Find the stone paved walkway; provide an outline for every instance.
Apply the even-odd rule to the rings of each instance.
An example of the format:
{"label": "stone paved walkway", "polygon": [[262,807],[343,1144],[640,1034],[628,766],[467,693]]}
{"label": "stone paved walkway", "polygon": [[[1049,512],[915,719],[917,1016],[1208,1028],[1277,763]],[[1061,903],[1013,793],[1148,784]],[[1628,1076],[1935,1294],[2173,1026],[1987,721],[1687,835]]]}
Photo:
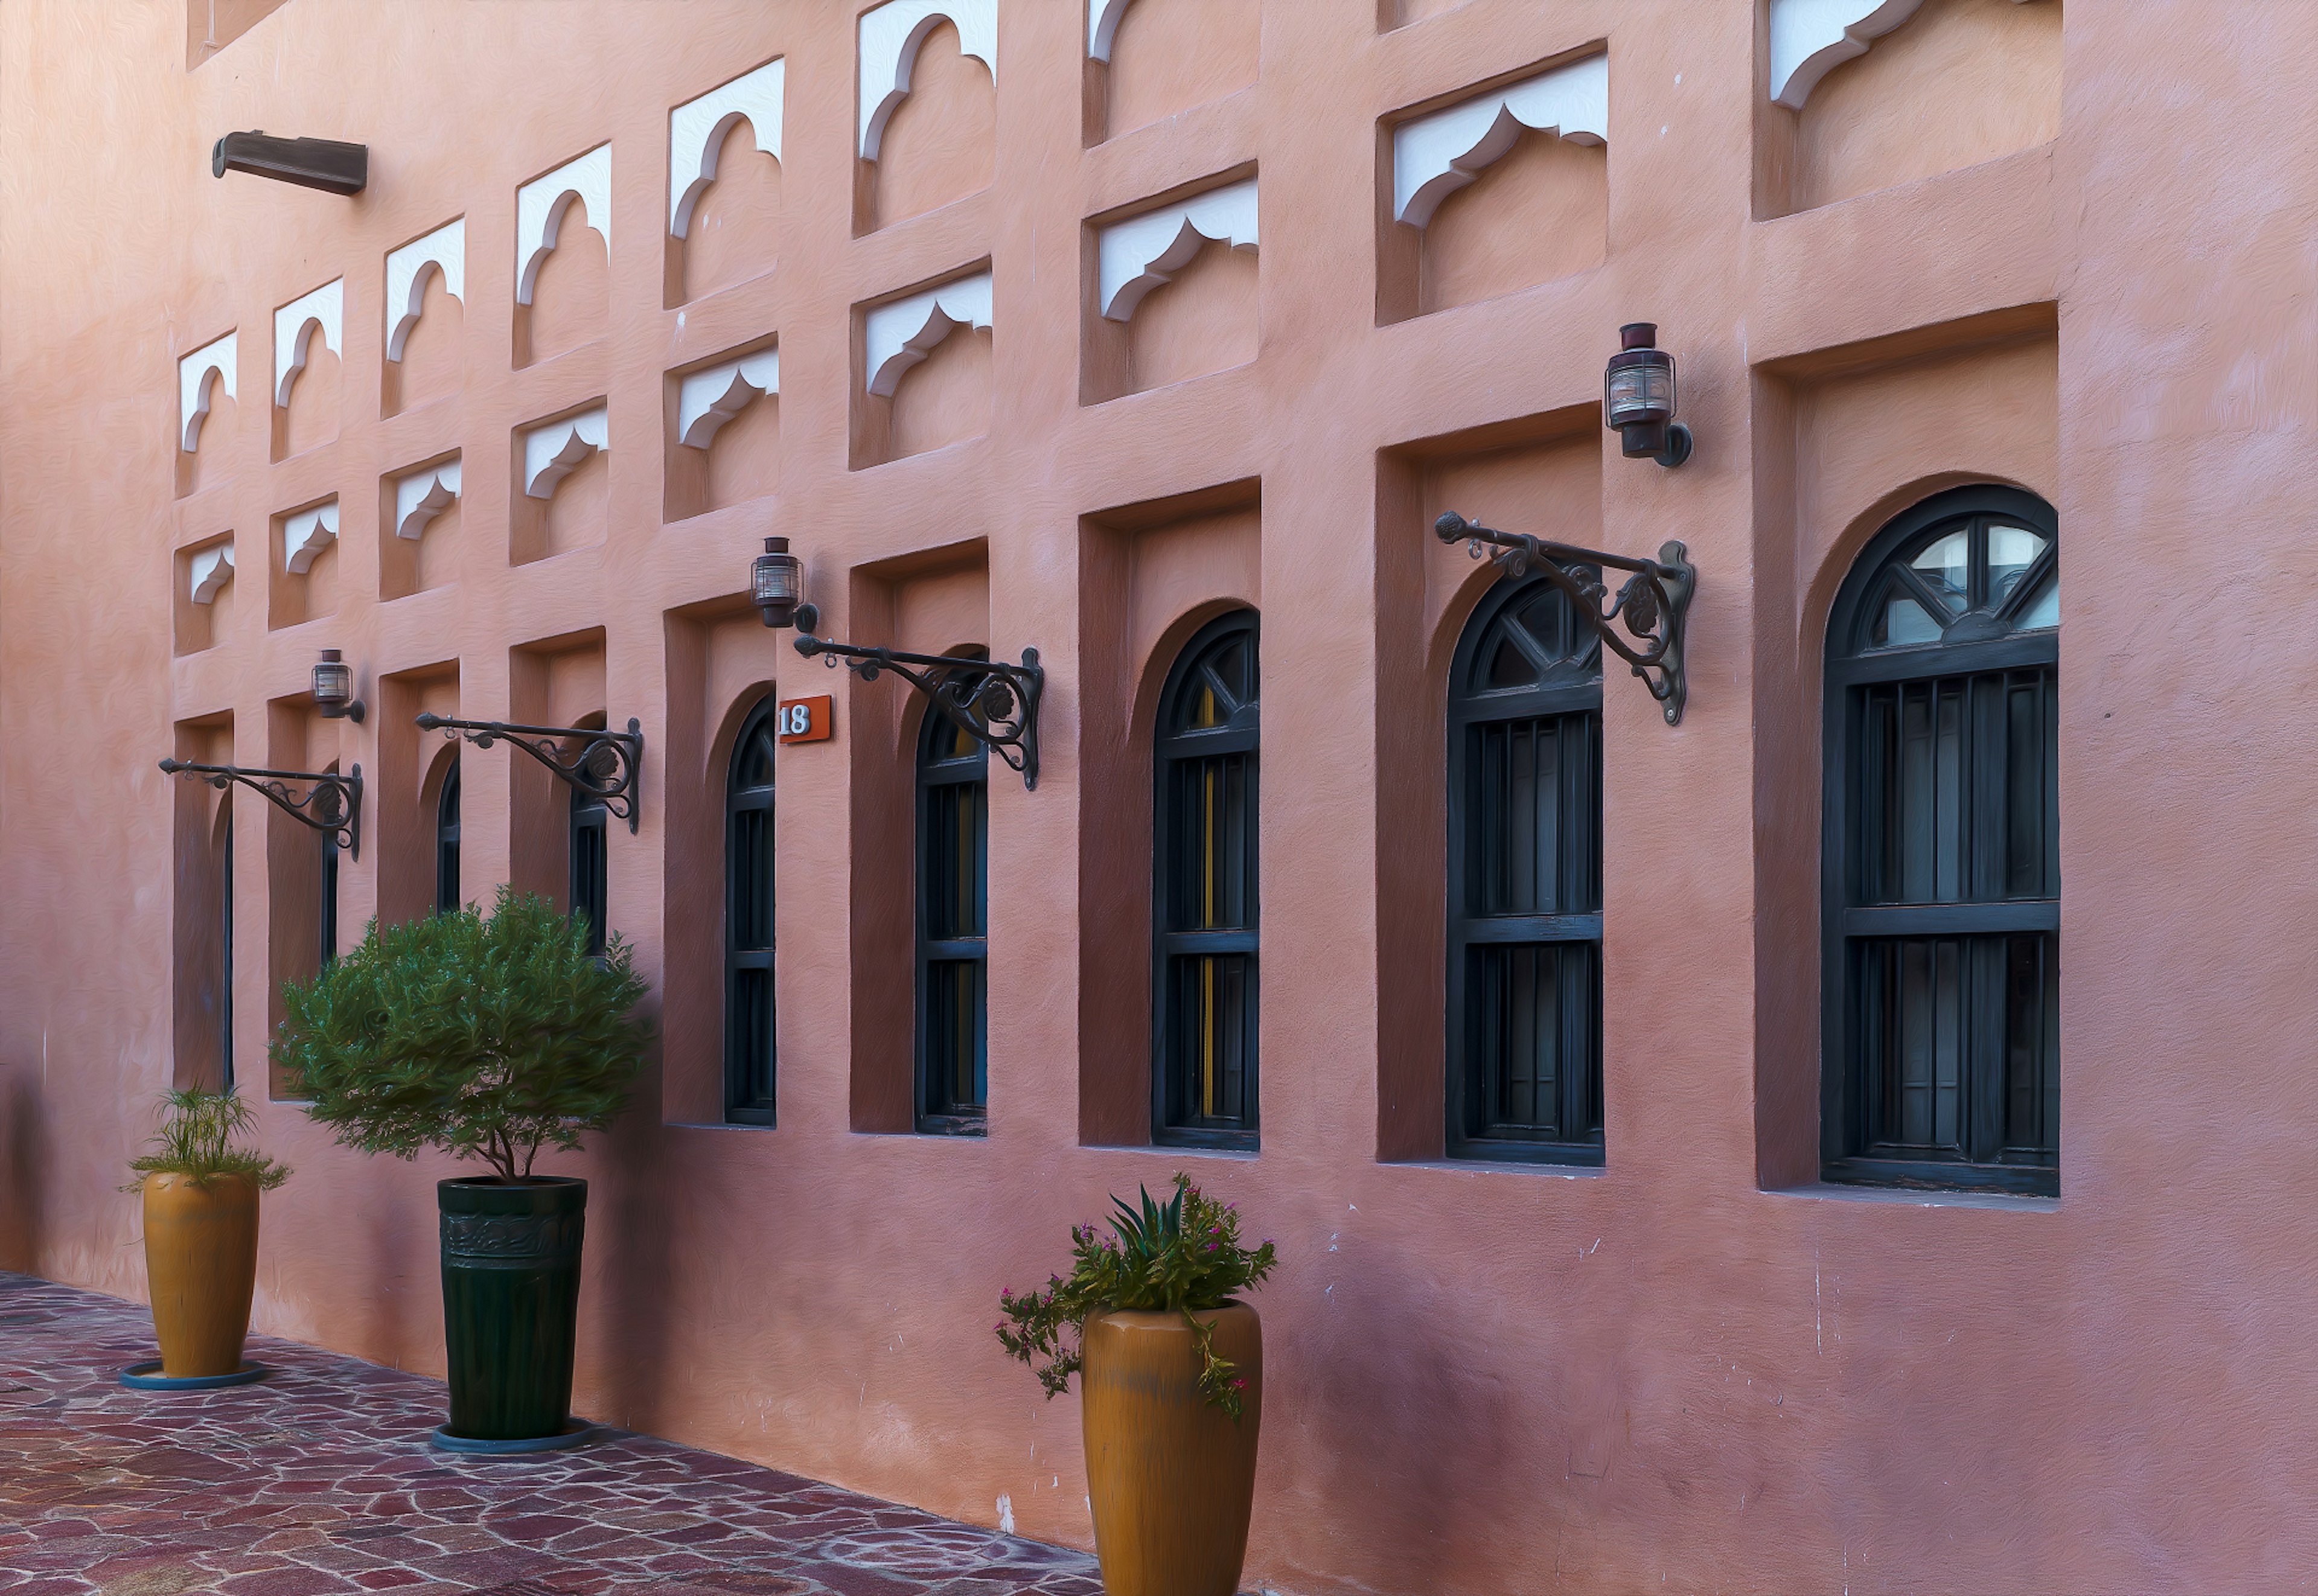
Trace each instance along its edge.
{"label": "stone paved walkway", "polygon": [[155,1356],[146,1309],[24,1277],[0,1274],[0,1593],[9,1596],[307,1596],[365,1592],[410,1596],[1101,1596],[1091,1557],[958,1524],[752,1465],[616,1430],[586,1448],[517,1460],[454,1457],[424,1444],[445,1408],[440,1383],[297,1344],[253,1337],[249,1354],[278,1371],[263,1384],[196,1394],[130,1392],[115,1383],[121,1367]]}

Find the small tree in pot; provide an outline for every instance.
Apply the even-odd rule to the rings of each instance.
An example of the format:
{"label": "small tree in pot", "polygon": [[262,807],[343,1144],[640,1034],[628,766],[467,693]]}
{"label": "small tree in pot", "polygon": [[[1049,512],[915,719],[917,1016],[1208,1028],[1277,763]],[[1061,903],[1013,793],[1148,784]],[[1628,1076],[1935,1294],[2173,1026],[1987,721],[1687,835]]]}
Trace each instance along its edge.
{"label": "small tree in pot", "polygon": [[542,1149],[579,1150],[583,1134],[611,1124],[645,1058],[650,1031],[633,1011],[648,989],[616,937],[602,958],[589,955],[586,928],[544,900],[502,887],[488,917],[474,907],[386,927],[373,921],[362,944],[306,983],[285,988],[287,1018],[271,1048],[274,1061],[303,1085],[310,1115],[356,1150],[411,1159],[424,1147],[488,1162],[492,1174],[438,1182],[450,1414],[437,1441],[467,1449],[532,1449],[581,1432],[568,1422],[587,1182],[532,1172]]}
{"label": "small tree in pot", "polygon": [[1002,1293],[998,1338],[1010,1354],[1032,1367],[1050,1398],[1065,1391],[1072,1374],[1082,1374],[1083,1439],[1099,1558],[1109,1596],[1232,1596],[1237,1590],[1250,1527],[1262,1405],[1262,1348],[1260,1318],[1235,1295],[1261,1285],[1277,1264],[1273,1242],[1243,1248],[1235,1207],[1214,1202],[1179,1172],[1173,1197],[1163,1206],[1144,1190],[1137,1208],[1117,1200],[1109,1238],[1089,1224],[1074,1227],[1072,1271],[1028,1294]]}
{"label": "small tree in pot", "polygon": [[148,1283],[161,1357],[157,1373],[137,1365],[128,1375],[142,1385],[217,1385],[257,1376],[263,1370],[242,1363],[256,1269],[260,1194],[281,1186],[292,1171],[239,1142],[256,1128],[250,1106],[229,1091],[211,1091],[196,1087],[163,1093],[164,1118],[150,1151],[130,1163],[138,1178],[122,1189],[141,1193]]}

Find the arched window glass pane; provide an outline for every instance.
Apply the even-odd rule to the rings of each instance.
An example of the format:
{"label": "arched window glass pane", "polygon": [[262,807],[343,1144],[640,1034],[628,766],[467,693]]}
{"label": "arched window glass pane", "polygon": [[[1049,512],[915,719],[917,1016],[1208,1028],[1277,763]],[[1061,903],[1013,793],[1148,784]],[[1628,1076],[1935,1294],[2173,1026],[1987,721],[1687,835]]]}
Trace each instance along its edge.
{"label": "arched window glass pane", "polygon": [[1831,819],[1825,891],[1827,1039],[1823,1161],[1830,1179],[2057,1191],[2059,904],[2057,531],[2050,506],[2017,490],[1989,489],[1945,493],[1900,517],[1871,544],[1839,596],[1829,626],[1826,806]]}
{"label": "arched window glass pane", "polygon": [[921,731],[918,769],[918,1127],[930,1134],[983,1134],[987,1112],[986,973],[988,749],[949,716],[930,707]]}
{"label": "arched window glass pane", "polygon": [[1257,1025],[1258,880],[1257,875],[1258,641],[1254,612],[1236,612],[1208,624],[1190,640],[1169,676],[1160,706],[1155,826],[1155,1137],[1163,1143],[1253,1148],[1258,1135]]}
{"label": "arched window glass pane", "polygon": [[1449,793],[1448,1143],[1453,1155],[1595,1164],[1603,1158],[1601,1007],[1601,680],[1598,641],[1569,613],[1566,597],[1542,578],[1505,584],[1485,598],[1468,624],[1451,673]]}
{"label": "arched window glass pane", "polygon": [[768,694],[750,713],[735,743],[726,785],[725,910],[725,1117],[730,1124],[774,1125],[777,1054],[775,969],[775,788],[776,700]]}
{"label": "arched window glass pane", "polygon": [[461,767],[457,756],[452,757],[438,792],[436,838],[436,906],[437,912],[454,912],[463,905],[461,876]]}
{"label": "arched window glass pane", "polygon": [[567,788],[570,795],[569,910],[586,924],[589,954],[602,955],[606,946],[608,811],[604,800],[575,786]]}

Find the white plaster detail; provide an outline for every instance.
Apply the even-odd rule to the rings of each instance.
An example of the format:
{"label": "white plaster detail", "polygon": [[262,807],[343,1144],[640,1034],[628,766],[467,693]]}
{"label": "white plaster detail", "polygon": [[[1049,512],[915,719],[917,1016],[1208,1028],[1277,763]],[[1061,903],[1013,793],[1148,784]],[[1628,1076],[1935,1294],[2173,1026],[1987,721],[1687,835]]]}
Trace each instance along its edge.
{"label": "white plaster detail", "polygon": [[929,34],[945,19],[957,29],[962,53],[982,60],[996,79],[996,0],[891,0],[861,15],[858,23],[860,157],[876,161],[886,122],[911,88],[911,76],[919,50]]}
{"label": "white plaster detail", "polygon": [[234,575],[234,545],[230,539],[212,546],[194,552],[190,560],[190,595],[193,603],[210,605]]}
{"label": "white plaster detail", "polygon": [[868,392],[891,398],[907,369],[925,359],[951,332],[961,327],[988,327],[992,326],[992,275],[986,271],[869,309],[865,321],[865,345]]}
{"label": "white plaster detail", "polygon": [[1103,229],[1099,238],[1100,302],[1104,318],[1123,322],[1130,319],[1141,299],[1188,265],[1208,240],[1227,241],[1232,248],[1253,251],[1258,247],[1258,199],[1256,180],[1250,179],[1202,193]]}
{"label": "white plaster detail", "polygon": [[461,492],[462,462],[456,458],[440,465],[422,469],[395,479],[395,534],[403,539],[418,540],[428,524],[458,499]]}
{"label": "white plaster detail", "polygon": [[237,397],[238,333],[229,333],[179,360],[181,443],[182,452],[194,453],[202,424],[211,411],[213,394],[212,372],[228,398]]}
{"label": "white plaster detail", "polygon": [[606,142],[558,168],[522,186],[517,193],[517,256],[518,272],[517,303],[530,305],[540,265],[557,245],[560,228],[573,199],[584,203],[590,226],[609,243],[609,201],[611,144]]}
{"label": "white plaster detail", "polygon": [[1118,27],[1132,0],[1088,0],[1088,53],[1091,58],[1109,63],[1111,59]]}
{"label": "white plaster detail", "polygon": [[530,429],[524,435],[525,492],[531,498],[551,499],[558,484],[593,453],[608,453],[607,408],[599,405],[595,408]]}
{"label": "white plaster detail", "polygon": [[292,386],[308,363],[313,337],[318,332],[325,345],[343,358],[343,277],[320,286],[274,312],[274,402],[278,408],[288,408]]}
{"label": "white plaster detail", "polygon": [[399,362],[402,359],[408,336],[422,315],[427,285],[431,273],[440,273],[446,293],[463,303],[464,233],[463,217],[391,252],[386,261],[387,360]]}
{"label": "white plaster detail", "polygon": [[286,574],[304,574],[310,569],[315,559],[337,540],[339,520],[337,501],[334,499],[283,518],[283,543]]}
{"label": "white plaster detail", "polygon": [[1556,131],[1565,140],[1586,145],[1604,145],[1607,136],[1608,58],[1604,51],[1398,125],[1393,135],[1395,217],[1402,222],[1423,229],[1446,196],[1475,181],[1482,170],[1511,150],[1523,128]]}
{"label": "white plaster detail", "polygon": [[736,121],[745,118],[750,123],[758,150],[781,159],[786,60],[777,59],[675,109],[670,115],[669,230],[675,238],[685,238],[698,195],[716,178],[716,164],[723,143]]}
{"label": "white plaster detail", "polygon": [[682,444],[705,451],[718,430],[760,395],[779,392],[779,355],[776,346],[685,376],[678,386],[678,435]]}
{"label": "white plaster detail", "polygon": [[1770,94],[1774,102],[1800,112],[1818,83],[1834,67],[1864,54],[1873,40],[1896,30],[1917,13],[1922,0],[1769,0],[1768,37]]}

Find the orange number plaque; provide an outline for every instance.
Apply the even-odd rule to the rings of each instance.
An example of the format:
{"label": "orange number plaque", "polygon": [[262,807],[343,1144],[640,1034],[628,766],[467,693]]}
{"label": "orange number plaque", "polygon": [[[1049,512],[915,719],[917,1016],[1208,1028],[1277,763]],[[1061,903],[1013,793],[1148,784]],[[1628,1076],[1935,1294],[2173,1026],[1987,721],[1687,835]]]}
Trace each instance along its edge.
{"label": "orange number plaque", "polygon": [[777,713],[778,740],[785,744],[828,740],[833,734],[833,698],[830,694],[779,702]]}

